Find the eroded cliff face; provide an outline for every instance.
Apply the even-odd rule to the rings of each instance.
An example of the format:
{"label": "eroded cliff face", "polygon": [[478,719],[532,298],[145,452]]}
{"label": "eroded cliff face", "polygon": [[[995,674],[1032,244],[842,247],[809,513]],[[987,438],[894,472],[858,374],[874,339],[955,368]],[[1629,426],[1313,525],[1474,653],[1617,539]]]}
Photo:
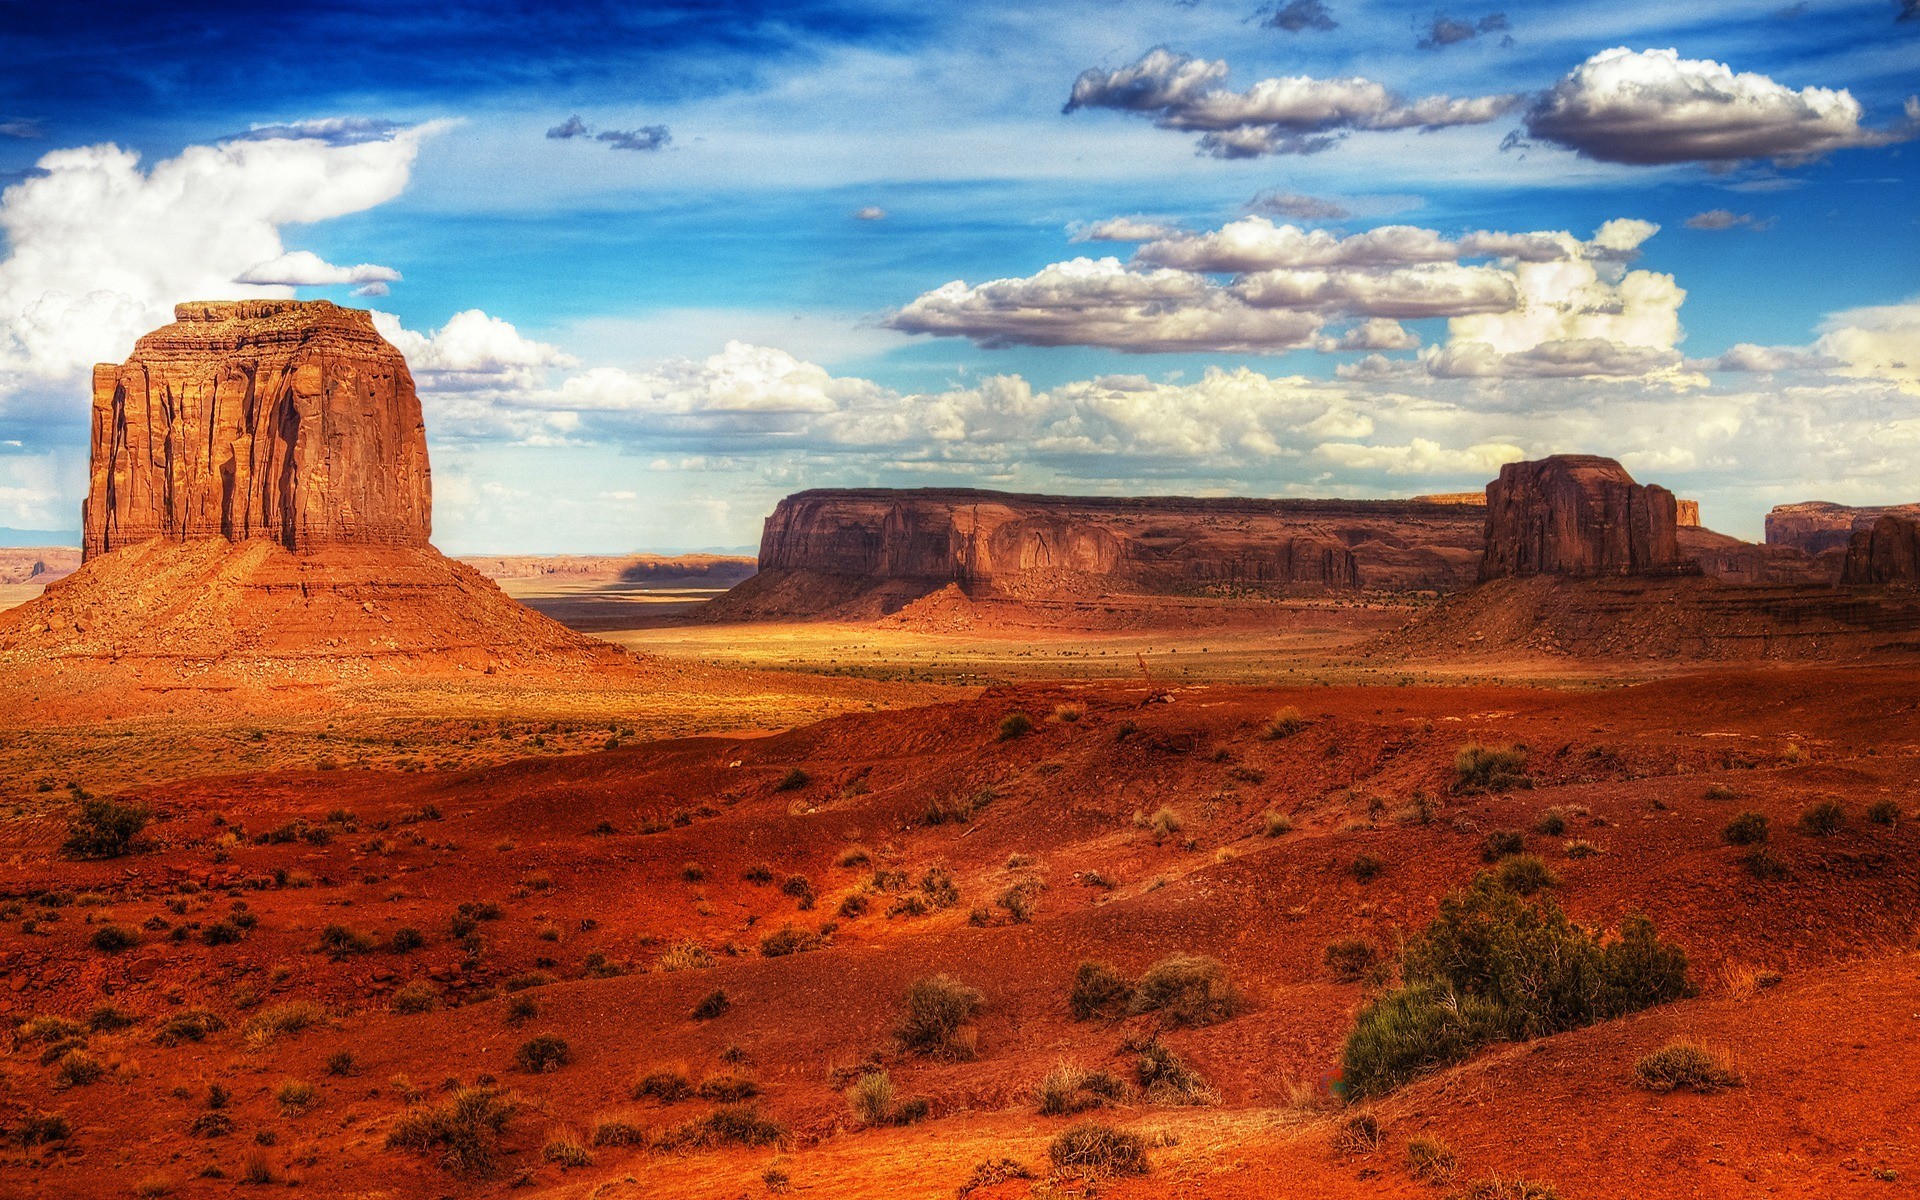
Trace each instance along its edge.
{"label": "eroded cliff face", "polygon": [[1885,585],[1920,586],[1920,521],[1897,513],[1887,513],[1874,521],[1870,527],[1857,530],[1852,534],[1841,577],[1842,583],[1850,585]]}
{"label": "eroded cliff face", "polygon": [[1540,460],[1505,464],[1496,480],[1488,485],[1484,551],[1479,576],[1483,580],[1542,575],[1585,577],[1676,574],[1698,570],[1682,556],[1678,543],[1678,506],[1671,492],[1655,485],[1638,485],[1618,462],[1599,456],[1559,455]]}
{"label": "eroded cliff face", "polygon": [[1451,589],[1471,583],[1479,552],[1481,506],[1458,502],[1054,497],[955,489],[852,489],[807,491],[785,498],[766,522],[759,558],[760,574],[730,594],[728,608],[765,614],[807,615],[864,603],[884,611],[953,583],[979,599],[1046,600],[1114,594],[1190,595],[1358,589]]}
{"label": "eroded cliff face", "polygon": [[1768,514],[1764,525],[1767,545],[1793,547],[1815,556],[1830,551],[1846,552],[1855,533],[1869,529],[1883,516],[1894,515],[1920,520],[1920,504],[1856,507],[1820,501],[1813,501],[1776,506]]}
{"label": "eroded cliff face", "polygon": [[292,551],[332,545],[426,546],[431,529],[431,492],[422,412],[405,361],[374,329],[370,314],[324,301],[193,302],[175,307],[175,322],[141,338],[126,363],[94,368],[91,490],[83,508],[84,548],[87,558],[157,537],[177,541],[203,537],[274,540]]}

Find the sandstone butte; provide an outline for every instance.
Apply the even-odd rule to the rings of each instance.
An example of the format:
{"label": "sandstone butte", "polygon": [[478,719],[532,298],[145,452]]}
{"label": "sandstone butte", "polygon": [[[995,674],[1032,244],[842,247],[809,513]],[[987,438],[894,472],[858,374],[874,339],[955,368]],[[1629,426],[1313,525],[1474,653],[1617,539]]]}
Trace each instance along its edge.
{"label": "sandstone butte", "polygon": [[174,323],[141,337],[126,363],[96,365],[93,380],[90,493],[82,512],[86,558],[156,538],[270,539],[293,551],[332,545],[425,547],[431,531],[431,489],[423,417],[406,361],[374,328],[370,314],[321,301],[251,300],[179,304]]}
{"label": "sandstone butte", "polygon": [[1765,520],[1765,539],[1769,546],[1793,547],[1814,556],[1834,551],[1844,555],[1855,532],[1867,529],[1883,516],[1896,515],[1911,519],[1920,519],[1920,504],[1856,507],[1821,501],[1812,501],[1775,506]]}
{"label": "sandstone butte", "polygon": [[1920,522],[1898,513],[1888,513],[1877,518],[1870,527],[1855,530],[1851,536],[1842,574],[1842,583],[1850,585],[1920,585]]}
{"label": "sandstone butte", "polygon": [[1540,575],[1587,577],[1684,574],[1699,570],[1681,556],[1678,540],[1678,508],[1672,493],[1658,486],[1637,484],[1618,462],[1597,456],[1555,455],[1541,460],[1506,464],[1488,487],[1484,551],[1479,574],[1481,580]]}

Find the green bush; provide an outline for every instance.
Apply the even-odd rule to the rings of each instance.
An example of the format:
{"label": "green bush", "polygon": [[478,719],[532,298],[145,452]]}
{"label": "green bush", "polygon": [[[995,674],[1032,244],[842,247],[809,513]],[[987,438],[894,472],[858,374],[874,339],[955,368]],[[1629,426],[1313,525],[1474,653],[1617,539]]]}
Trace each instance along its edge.
{"label": "green bush", "polygon": [[1798,816],[1797,825],[1801,831],[1811,836],[1826,837],[1838,831],[1845,825],[1845,813],[1841,805],[1835,800],[1823,800],[1809,806]]}
{"label": "green bush", "polygon": [[441,1168],[457,1175],[483,1178],[492,1176],[498,1168],[499,1137],[518,1105],[509,1094],[497,1088],[460,1088],[439,1106],[412,1109],[398,1117],[389,1131],[385,1146],[424,1155],[435,1155]]}
{"label": "green bush", "polygon": [[108,798],[91,797],[80,800],[69,824],[69,833],[61,848],[68,857],[86,859],[114,858],[127,854],[150,820],[150,810],[143,804],[136,802],[123,803]]}
{"label": "green bush", "polygon": [[1494,863],[1505,857],[1522,853],[1525,847],[1524,836],[1519,830],[1505,829],[1493,831],[1482,841],[1481,854],[1482,862]]}
{"label": "green bush", "polygon": [[1467,745],[1458,752],[1453,765],[1455,792],[1486,791],[1504,791],[1519,787],[1531,787],[1531,779],[1525,775],[1526,750],[1519,746],[1492,747],[1479,745]]}
{"label": "green bush", "polygon": [[974,1053],[970,1024],[984,1003],[983,993],[943,974],[914,981],[907,992],[902,1020],[896,1030],[897,1039],[908,1051],[926,1056],[953,1059],[971,1059]]}
{"label": "green bush", "polygon": [[1069,1007],[1075,1020],[1085,1021],[1097,1018],[1116,1019],[1125,1015],[1133,994],[1132,985],[1116,971],[1105,963],[1084,960],[1077,968],[1069,996]]}
{"label": "green bush", "polygon": [[1506,889],[1520,895],[1531,895],[1541,890],[1558,886],[1560,881],[1556,873],[1537,855],[1522,853],[1503,858],[1493,872],[1496,881]]}
{"label": "green bush", "polygon": [[540,1034],[522,1044],[515,1053],[514,1064],[520,1070],[531,1074],[549,1073],[567,1065],[572,1061],[571,1049],[565,1040],[553,1034]]}
{"label": "green bush", "polygon": [[1625,920],[1619,937],[1609,941],[1572,923],[1550,898],[1531,900],[1516,895],[1485,874],[1470,887],[1447,894],[1433,923],[1407,946],[1403,958],[1404,985],[1381,995],[1361,1012],[1344,1051],[1345,1075],[1350,1092],[1359,1096],[1382,1093],[1426,1071],[1464,1059],[1479,1046],[1497,1040],[1519,1040],[1579,1027],[1691,994],[1683,950],[1658,940],[1651,922],[1637,916]]}
{"label": "green bush", "polygon": [[1754,811],[1745,811],[1730,819],[1722,831],[1721,837],[1727,844],[1735,846],[1751,846],[1763,844],[1770,839],[1769,820],[1764,814]]}
{"label": "green bush", "polygon": [[1233,1017],[1244,1007],[1243,999],[1229,981],[1224,965],[1214,958],[1176,953],[1159,960],[1144,973],[1136,985],[1129,1007],[1134,1014],[1157,1013],[1171,1026],[1209,1025]]}
{"label": "green bush", "polygon": [[1094,1122],[1083,1122],[1061,1133],[1049,1146],[1049,1156],[1056,1169],[1064,1173],[1073,1173],[1097,1177],[1113,1175],[1146,1175],[1150,1169],[1143,1140],[1136,1135]]}

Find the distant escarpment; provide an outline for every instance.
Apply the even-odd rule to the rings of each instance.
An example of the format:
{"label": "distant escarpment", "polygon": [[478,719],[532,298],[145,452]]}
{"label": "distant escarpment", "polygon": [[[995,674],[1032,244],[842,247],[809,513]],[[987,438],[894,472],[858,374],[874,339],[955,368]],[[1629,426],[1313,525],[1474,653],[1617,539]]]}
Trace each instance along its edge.
{"label": "distant escarpment", "polygon": [[154,538],[272,539],[291,551],[333,545],[426,546],[431,529],[431,492],[422,412],[405,359],[375,331],[369,313],[323,302],[256,300],[178,304],[174,323],[141,337],[126,363],[97,365],[93,379],[91,482],[82,517],[86,558]]}
{"label": "distant escarpment", "polygon": [[1842,581],[1846,585],[1866,586],[1879,585],[1920,586],[1920,521],[1892,512],[1878,517],[1869,528],[1857,530],[1852,534],[1843,568]]}
{"label": "distant escarpment", "polygon": [[1471,583],[1479,560],[1483,507],[1454,497],[1400,501],[1059,497],[958,489],[849,489],[805,491],[782,500],[765,524],[757,574],[715,603],[714,617],[870,616],[891,611],[952,584],[971,599],[1047,602],[1122,595],[1186,597],[1315,594],[1361,590],[1452,590]]}
{"label": "distant escarpment", "polygon": [[1899,505],[1856,507],[1821,501],[1811,501],[1777,506],[1768,513],[1765,522],[1765,538],[1768,545],[1798,549],[1810,555],[1847,551],[1855,533],[1870,529],[1880,518],[1891,515],[1920,520],[1920,503]]}

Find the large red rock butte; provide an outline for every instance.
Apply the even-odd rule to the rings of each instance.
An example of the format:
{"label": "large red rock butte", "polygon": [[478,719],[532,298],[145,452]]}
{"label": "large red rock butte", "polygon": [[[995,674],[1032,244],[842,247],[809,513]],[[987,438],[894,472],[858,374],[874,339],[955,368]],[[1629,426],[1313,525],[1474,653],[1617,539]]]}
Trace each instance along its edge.
{"label": "large red rock butte", "polygon": [[1842,573],[1842,583],[1850,585],[1920,585],[1920,522],[1894,512],[1878,517],[1869,528],[1857,530],[1852,534]]}
{"label": "large red rock butte", "polygon": [[1506,464],[1487,490],[1484,552],[1479,573],[1482,580],[1539,575],[1586,577],[1678,574],[1698,570],[1682,557],[1677,539],[1678,518],[1676,498],[1663,487],[1637,484],[1619,463],[1601,456],[1558,455],[1539,460]]}
{"label": "large red rock butte", "polygon": [[370,314],[321,301],[251,300],[179,304],[172,323],[141,338],[124,364],[100,364],[94,371],[90,492],[82,513],[87,558],[154,538],[270,539],[293,551],[333,545],[426,546],[431,529],[431,490],[422,411],[404,357],[375,331]]}
{"label": "large red rock butte", "polygon": [[1810,501],[1777,506],[1768,513],[1765,522],[1766,545],[1796,548],[1812,555],[1847,551],[1854,533],[1871,528],[1882,516],[1894,515],[1920,520],[1920,503],[1884,506],[1850,506],[1824,501]]}
{"label": "large red rock butte", "polygon": [[1448,590],[1471,583],[1479,552],[1482,506],[1453,497],[1393,501],[1060,497],[961,489],[847,489],[805,491],[783,499],[765,523],[757,575],[729,593],[714,615],[769,616],[887,611],[953,584],[974,598],[1054,600],[1114,593],[1167,596],[1309,593],[1351,589]]}

